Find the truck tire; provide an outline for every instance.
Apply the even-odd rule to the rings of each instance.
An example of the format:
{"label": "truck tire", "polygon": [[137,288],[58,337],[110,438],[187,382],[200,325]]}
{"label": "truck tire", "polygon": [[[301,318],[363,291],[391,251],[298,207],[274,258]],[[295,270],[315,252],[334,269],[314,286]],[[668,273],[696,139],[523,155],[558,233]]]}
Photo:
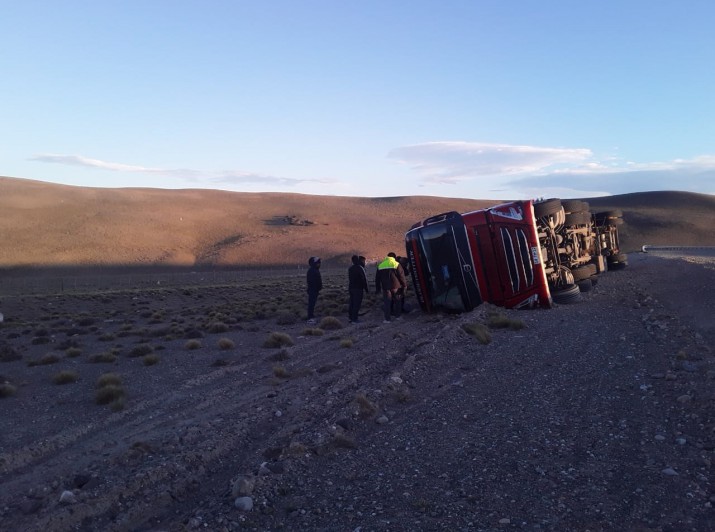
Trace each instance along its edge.
{"label": "truck tire", "polygon": [[620,218],[623,216],[623,212],[620,210],[613,210],[609,211],[598,212],[594,214],[598,223],[601,224],[605,223],[607,220]]}
{"label": "truck tire", "polygon": [[561,200],[557,198],[549,199],[534,203],[534,214],[536,219],[541,218],[547,216],[553,215],[559,212],[562,207]]}
{"label": "truck tire", "polygon": [[621,253],[617,253],[617,254],[612,255],[608,258],[610,263],[621,262],[627,262],[628,258],[626,254]]}
{"label": "truck tire", "polygon": [[574,303],[580,300],[580,290],[577,284],[568,284],[552,291],[552,298],[555,303],[560,304],[567,304]]}
{"label": "truck tire", "polygon": [[592,281],[589,277],[589,279],[584,279],[577,281],[577,285],[581,293],[582,292],[588,292],[592,289],[593,285]]}
{"label": "truck tire", "polygon": [[606,224],[609,225],[615,226],[622,225],[624,224],[624,220],[621,218],[609,218],[605,220]]}
{"label": "truck tire", "polygon": [[562,205],[566,213],[571,213],[584,211],[588,211],[588,204],[580,200],[562,200]]}
{"label": "truck tire", "polygon": [[586,264],[586,265],[571,269],[571,272],[575,281],[577,281],[591,278],[592,276],[596,274],[596,269],[595,265],[591,264]]}
{"label": "truck tire", "polygon": [[582,225],[586,225],[590,224],[591,220],[591,216],[589,212],[575,212],[565,215],[565,226]]}

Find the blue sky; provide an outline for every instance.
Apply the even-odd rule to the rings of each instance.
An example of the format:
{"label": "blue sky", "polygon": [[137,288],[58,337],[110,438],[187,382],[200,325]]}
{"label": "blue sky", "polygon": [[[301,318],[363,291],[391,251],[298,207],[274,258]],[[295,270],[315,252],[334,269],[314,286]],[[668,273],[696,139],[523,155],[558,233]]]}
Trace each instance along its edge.
{"label": "blue sky", "polygon": [[590,2],[549,0],[358,0],[138,0],[0,0],[0,73],[0,175],[84,186],[190,188],[360,196],[430,195],[484,199],[516,199],[542,196],[583,197],[653,190],[681,190],[714,194],[715,185],[715,3],[710,0],[603,0]]}

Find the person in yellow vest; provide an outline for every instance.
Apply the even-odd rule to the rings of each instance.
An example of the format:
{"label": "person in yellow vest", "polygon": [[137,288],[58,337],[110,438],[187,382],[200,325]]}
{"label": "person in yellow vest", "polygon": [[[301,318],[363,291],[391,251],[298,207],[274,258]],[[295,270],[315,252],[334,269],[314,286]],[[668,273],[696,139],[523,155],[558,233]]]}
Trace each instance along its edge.
{"label": "person in yellow vest", "polygon": [[[398,291],[406,289],[407,285],[406,278],[403,270],[396,258],[395,253],[389,253],[382,262],[378,264],[375,280],[377,294],[382,290],[383,300],[384,323],[388,323],[391,321],[392,307],[392,303]],[[398,320],[401,316],[401,306],[396,304],[394,310]]]}

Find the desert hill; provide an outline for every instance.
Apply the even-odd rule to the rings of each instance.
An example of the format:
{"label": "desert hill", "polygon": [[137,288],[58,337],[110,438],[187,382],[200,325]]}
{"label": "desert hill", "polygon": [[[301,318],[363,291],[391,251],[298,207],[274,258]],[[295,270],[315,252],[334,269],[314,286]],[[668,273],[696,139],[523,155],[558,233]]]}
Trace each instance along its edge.
{"label": "desert hill", "polygon": [[[303,264],[310,255],[319,255],[328,263],[345,263],[355,252],[375,260],[391,250],[400,251],[405,231],[414,223],[432,215],[451,210],[463,212],[493,205],[499,201],[420,196],[377,198],[322,196],[282,193],[244,193],[207,190],[172,190],[141,188],[111,189],[68,186],[0,176],[0,268],[17,271],[31,267],[38,268],[114,266],[203,268],[214,267]],[[598,209],[622,208],[626,224],[622,232],[622,243],[627,251],[639,249],[642,244],[715,245],[715,196],[682,192],[654,192],[588,199]]]}

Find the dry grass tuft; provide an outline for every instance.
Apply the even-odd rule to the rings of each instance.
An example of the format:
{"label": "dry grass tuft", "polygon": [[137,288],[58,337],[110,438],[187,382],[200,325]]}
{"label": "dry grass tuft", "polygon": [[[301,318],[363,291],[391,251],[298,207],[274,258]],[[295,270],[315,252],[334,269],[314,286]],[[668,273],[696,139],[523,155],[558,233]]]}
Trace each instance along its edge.
{"label": "dry grass tuft", "polygon": [[475,337],[481,344],[489,344],[491,341],[491,334],[488,329],[484,324],[478,323],[471,323],[462,325],[462,329],[470,335]]}
{"label": "dry grass tuft", "polygon": [[285,366],[278,364],[277,364],[273,366],[273,372],[274,376],[275,376],[282,379],[287,379],[291,377],[290,373]]}
{"label": "dry grass tuft", "polygon": [[274,348],[288,346],[293,346],[294,342],[288,334],[279,332],[272,332],[269,336],[264,342],[263,347],[270,348]]}
{"label": "dry grass tuft", "polygon": [[121,377],[115,373],[105,373],[98,378],[96,385],[95,402],[101,405],[110,404],[110,408],[114,411],[122,410],[125,405],[125,398],[126,394],[122,384]]}
{"label": "dry grass tuft", "polygon": [[290,354],[288,350],[286,349],[281,349],[281,350],[269,356],[268,359],[269,361],[278,362],[284,361],[289,359],[290,358]]}
{"label": "dry grass tuft", "polygon": [[156,354],[148,354],[143,357],[142,362],[144,366],[149,366],[157,364],[160,360],[160,357]]}
{"label": "dry grass tuft", "polygon": [[320,329],[327,330],[333,330],[342,329],[343,325],[337,317],[331,316],[327,316],[322,318],[318,326]]}
{"label": "dry grass tuft", "polygon": [[79,375],[76,372],[68,370],[63,370],[53,376],[52,380],[54,383],[59,385],[72,383],[77,381],[79,379]]}
{"label": "dry grass tuft", "polygon": [[358,414],[360,418],[365,419],[369,418],[375,415],[378,411],[378,407],[363,394],[359,394],[355,396],[355,401],[358,406]]}
{"label": "dry grass tuft", "polygon": [[187,341],[184,347],[188,350],[196,350],[201,348],[202,347],[202,343],[197,339],[192,339],[188,341]]}
{"label": "dry grass tuft", "polygon": [[54,353],[48,353],[43,355],[39,360],[29,361],[27,366],[48,365],[56,363],[60,361],[60,356]]}
{"label": "dry grass tuft", "polygon": [[351,348],[354,344],[354,340],[351,338],[344,338],[340,340],[340,347],[345,348]]}
{"label": "dry grass tuft", "polygon": [[112,403],[124,398],[125,394],[125,390],[121,385],[109,384],[96,390],[95,399],[96,403],[102,405]]}
{"label": "dry grass tuft", "polygon": [[65,353],[66,357],[71,358],[75,358],[81,355],[82,354],[82,350],[76,347],[70,347],[65,350]]}
{"label": "dry grass tuft", "polygon": [[101,388],[110,385],[117,385],[117,386],[122,384],[122,380],[119,374],[113,373],[106,373],[101,375],[97,380],[96,384],[96,388]]}
{"label": "dry grass tuft", "polygon": [[225,333],[229,331],[229,326],[222,322],[217,321],[210,323],[207,327],[208,332],[215,334]]}
{"label": "dry grass tuft", "polygon": [[116,361],[117,357],[116,353],[110,352],[102,352],[102,353],[91,355],[89,358],[89,362],[94,363],[111,363]]}
{"label": "dry grass tuft", "polygon": [[224,337],[219,339],[217,343],[218,347],[222,350],[229,350],[234,348],[235,346],[234,342],[230,339]]}
{"label": "dry grass tuft", "polygon": [[307,328],[302,331],[301,335],[306,336],[323,336],[324,334],[324,330],[319,328]]}
{"label": "dry grass tuft", "polygon": [[139,357],[147,355],[153,352],[154,348],[148,344],[138,344],[131,349],[128,356],[133,357]]}
{"label": "dry grass tuft", "polygon": [[277,314],[276,321],[277,325],[292,325],[296,323],[298,319],[297,313],[286,311],[282,311]]}
{"label": "dry grass tuft", "polygon": [[513,319],[500,312],[489,314],[487,321],[488,328],[497,329],[521,330],[525,327],[525,323],[519,319]]}

